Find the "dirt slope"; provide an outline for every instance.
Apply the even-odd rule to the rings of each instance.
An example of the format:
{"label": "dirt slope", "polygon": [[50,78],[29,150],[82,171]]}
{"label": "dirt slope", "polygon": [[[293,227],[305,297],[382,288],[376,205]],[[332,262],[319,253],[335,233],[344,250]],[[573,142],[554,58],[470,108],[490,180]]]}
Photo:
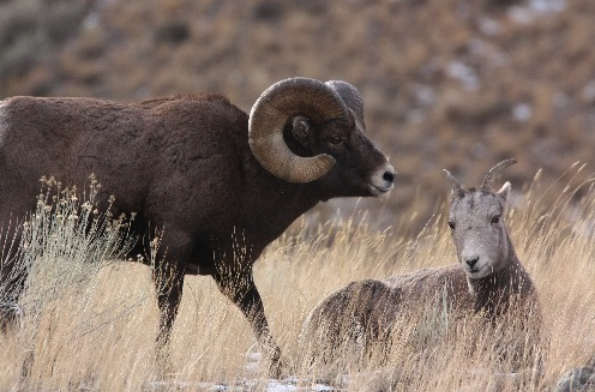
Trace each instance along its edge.
{"label": "dirt slope", "polygon": [[[261,0],[249,1],[191,0],[82,1],[0,0],[0,95],[86,95],[121,100],[135,100],[163,94],[209,90],[222,92],[246,111],[265,88],[279,79],[299,75],[323,79],[344,79],[356,85],[364,96],[369,134],[381,144],[399,173],[396,189],[384,203],[364,200],[358,206],[372,209],[382,225],[394,224],[401,208],[414,202],[420,214],[412,220],[412,227],[420,227],[445,196],[449,186],[440,173],[442,168],[448,168],[464,183],[475,186],[488,168],[501,159],[515,156],[520,162],[508,170],[506,176],[517,189],[528,185],[539,168],[543,168],[542,179],[546,185],[563,175],[575,161],[587,162],[587,167],[573,182],[583,181],[595,168],[595,3],[591,0],[528,0],[524,1],[470,0],[319,1]],[[555,198],[567,183],[566,179],[556,182],[545,197]],[[354,201],[335,201],[326,208],[353,209]]]}

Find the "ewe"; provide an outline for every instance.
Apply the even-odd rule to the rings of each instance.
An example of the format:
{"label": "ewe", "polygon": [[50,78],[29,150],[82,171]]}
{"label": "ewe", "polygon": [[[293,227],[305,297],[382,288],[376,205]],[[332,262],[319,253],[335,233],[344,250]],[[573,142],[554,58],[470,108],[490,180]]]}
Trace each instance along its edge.
{"label": "ewe", "polygon": [[413,311],[432,310],[439,306],[450,311],[450,320],[479,314],[482,328],[493,328],[507,336],[493,345],[501,354],[500,359],[510,355],[517,359],[529,359],[539,335],[541,313],[536,291],[531,278],[518,259],[504,222],[505,208],[511,187],[508,181],[497,193],[491,190],[492,183],[501,171],[517,161],[510,159],[499,163],[488,172],[479,188],[463,189],[449,171],[443,171],[452,184],[452,197],[448,222],[456,248],[459,263],[441,267],[424,269],[380,281],[371,279],[352,283],[332,294],[311,311],[302,330],[302,342],[312,348],[311,357],[327,362],[352,354],[354,348],[357,355],[369,354],[374,345],[387,349],[391,333],[412,319]]}

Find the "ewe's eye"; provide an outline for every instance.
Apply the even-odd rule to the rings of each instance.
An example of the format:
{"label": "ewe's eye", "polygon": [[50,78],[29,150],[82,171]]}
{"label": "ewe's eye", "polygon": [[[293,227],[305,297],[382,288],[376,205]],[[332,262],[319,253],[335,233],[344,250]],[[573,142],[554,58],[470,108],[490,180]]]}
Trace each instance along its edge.
{"label": "ewe's eye", "polygon": [[452,231],[453,230],[455,229],[455,224],[451,221],[448,222],[448,225]]}
{"label": "ewe's eye", "polygon": [[331,145],[338,145],[342,143],[343,141],[343,140],[340,136],[334,135],[330,137],[329,140],[328,140]]}
{"label": "ewe's eye", "polygon": [[492,224],[498,224],[500,221],[500,215],[497,215],[493,217],[491,221]]}

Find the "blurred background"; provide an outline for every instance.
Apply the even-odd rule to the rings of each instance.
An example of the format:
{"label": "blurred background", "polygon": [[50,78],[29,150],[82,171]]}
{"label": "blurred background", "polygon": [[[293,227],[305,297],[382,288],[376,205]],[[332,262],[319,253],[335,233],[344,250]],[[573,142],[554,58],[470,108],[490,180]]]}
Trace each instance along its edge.
{"label": "blurred background", "polygon": [[[448,168],[464,185],[478,185],[487,169],[504,158],[515,157],[520,161],[504,174],[518,193],[529,187],[539,169],[553,202],[570,182],[580,183],[595,173],[595,0],[354,0],[336,1],[312,0],[264,0],[242,1],[199,0],[0,0],[0,98],[16,95],[65,96],[89,96],[128,101],[169,94],[208,91],[221,92],[246,112],[266,87],[285,77],[304,76],[325,80],[342,79],[354,84],[364,96],[368,132],[389,156],[398,173],[395,190],[385,200],[334,200],[317,209],[311,217],[332,216],[338,208],[346,215],[364,207],[381,228],[397,224],[405,213],[414,233],[434,214],[443,212],[449,188],[441,169]],[[577,160],[587,166],[570,180],[561,180]]]}

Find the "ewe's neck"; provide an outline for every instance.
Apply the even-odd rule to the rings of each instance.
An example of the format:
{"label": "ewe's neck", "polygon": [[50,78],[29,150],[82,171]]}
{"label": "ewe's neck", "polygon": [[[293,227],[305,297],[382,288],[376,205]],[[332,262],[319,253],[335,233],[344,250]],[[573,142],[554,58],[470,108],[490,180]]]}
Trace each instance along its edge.
{"label": "ewe's neck", "polygon": [[485,311],[491,316],[495,316],[508,306],[511,297],[522,297],[532,290],[532,284],[528,274],[521,264],[513,250],[512,249],[507,260],[503,264],[505,267],[488,276],[478,279],[473,279],[467,278],[469,285],[470,291],[474,301],[474,307],[476,312]]}

